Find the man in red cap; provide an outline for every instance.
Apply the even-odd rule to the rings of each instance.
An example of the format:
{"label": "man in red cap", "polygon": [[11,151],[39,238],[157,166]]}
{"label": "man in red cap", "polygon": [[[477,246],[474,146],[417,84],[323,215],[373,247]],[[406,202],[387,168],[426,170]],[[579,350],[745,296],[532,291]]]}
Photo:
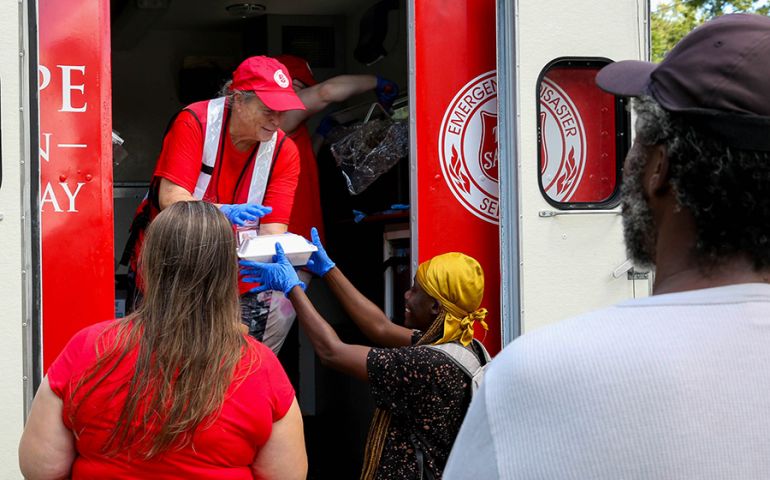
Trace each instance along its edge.
{"label": "man in red cap", "polygon": [[[256,55],[245,60],[236,69],[231,80],[223,87],[220,98],[195,103],[186,107],[173,118],[166,133],[147,197],[139,207],[132,225],[128,249],[129,277],[134,279],[145,228],[161,210],[178,201],[202,200],[217,204],[234,226],[259,225],[259,234],[279,234],[287,231],[300,172],[300,160],[296,145],[280,128],[284,112],[306,109],[294,90],[288,69],[276,59]],[[242,318],[250,334],[259,340],[264,340],[271,294],[248,293],[250,286],[240,284]],[[284,336],[278,335],[267,345],[277,350],[283,342]],[[136,277],[136,284],[141,291],[141,281]]]}

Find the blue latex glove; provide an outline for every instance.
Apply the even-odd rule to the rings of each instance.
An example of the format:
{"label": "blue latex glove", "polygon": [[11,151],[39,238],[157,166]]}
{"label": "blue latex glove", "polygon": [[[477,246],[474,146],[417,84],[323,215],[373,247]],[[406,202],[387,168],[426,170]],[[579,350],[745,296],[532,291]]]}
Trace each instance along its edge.
{"label": "blue latex glove", "polygon": [[320,241],[317,229],[314,226],[311,230],[311,234],[312,244],[318,248],[317,252],[313,252],[305,267],[308,271],[322,278],[330,270],[336,266],[334,262],[329,257]]}
{"label": "blue latex glove", "polygon": [[351,211],[354,215],[354,221],[355,223],[359,223],[364,219],[365,219],[367,215],[363,212],[355,209]]}
{"label": "blue latex glove", "polygon": [[396,83],[378,76],[377,77],[376,93],[379,103],[388,110],[391,107],[394,101],[397,97],[399,93],[399,89]]}
{"label": "blue latex glove", "polygon": [[272,207],[259,205],[260,204],[250,204],[223,204],[219,207],[222,212],[228,219],[231,223],[237,226],[243,226],[250,222],[253,222],[272,212]]}
{"label": "blue latex glove", "polygon": [[282,246],[277,242],[275,247],[276,249],[276,254],[273,258],[273,263],[264,263],[245,260],[239,260],[241,276],[244,283],[259,283],[262,284],[250,290],[250,292],[261,292],[269,290],[278,290],[288,295],[290,290],[296,286],[300,286],[303,290],[307,287],[299,278],[293,266],[286,257]]}

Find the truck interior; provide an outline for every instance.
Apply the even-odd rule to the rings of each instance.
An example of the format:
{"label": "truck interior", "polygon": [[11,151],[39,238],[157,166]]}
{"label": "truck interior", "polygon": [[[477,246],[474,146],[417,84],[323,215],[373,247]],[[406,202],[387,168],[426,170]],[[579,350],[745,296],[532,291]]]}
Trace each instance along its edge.
{"label": "truck interior", "polygon": [[[213,98],[239,62],[248,56],[291,54],[307,59],[318,81],[340,74],[376,74],[398,83],[402,95],[393,106],[405,123],[408,110],[407,9],[405,0],[260,0],[256,3],[240,3],[235,0],[111,0],[111,13],[116,295],[116,315],[125,311],[125,266],[119,265],[134,212],[147,190],[167,124],[175,113],[192,102]],[[408,154],[396,159],[364,189],[350,185],[332,152],[330,146],[373,119],[391,117],[376,105],[376,96],[369,92],[312,117],[308,123],[311,134],[324,116],[332,115],[340,126],[332,130],[317,155],[327,251],[356,286],[391,315],[395,322],[403,322],[403,295],[410,283],[409,219],[410,171]],[[373,407],[366,385],[320,366],[296,322],[279,355],[296,388],[304,416],[311,478],[358,478],[367,430]],[[321,280],[314,280],[307,291],[314,302],[345,342],[366,344],[366,340],[336,304]],[[374,133],[369,138],[369,148],[383,139]]]}

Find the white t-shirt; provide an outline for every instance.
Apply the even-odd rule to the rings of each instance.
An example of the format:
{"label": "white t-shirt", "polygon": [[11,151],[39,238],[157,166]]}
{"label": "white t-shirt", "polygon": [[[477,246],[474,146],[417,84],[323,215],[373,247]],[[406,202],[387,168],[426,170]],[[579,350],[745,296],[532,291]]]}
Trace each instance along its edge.
{"label": "white t-shirt", "polygon": [[770,284],[744,284],[636,299],[523,335],[494,358],[467,414],[444,473],[444,479],[770,479]]}

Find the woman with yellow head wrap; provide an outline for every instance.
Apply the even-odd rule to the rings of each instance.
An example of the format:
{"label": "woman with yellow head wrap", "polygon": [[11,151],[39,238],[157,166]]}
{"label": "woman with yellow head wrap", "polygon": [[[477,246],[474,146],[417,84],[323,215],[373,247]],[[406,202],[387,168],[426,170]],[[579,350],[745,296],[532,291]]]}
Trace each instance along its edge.
{"label": "woman with yellow head wrap", "polygon": [[415,280],[428,295],[440,303],[443,317],[443,334],[436,344],[458,341],[466,347],[470,344],[474,335],[474,324],[477,320],[484,329],[488,329],[485,319],[488,310],[480,307],[484,291],[484,275],[480,264],[474,259],[461,253],[453,252],[437,256],[419,265]]}
{"label": "woman with yellow head wrap", "polygon": [[313,242],[318,248],[307,265],[310,270],[324,279],[346,312],[369,339],[387,348],[374,348],[344,343],[308,300],[295,271],[278,246],[274,263],[241,262],[244,280],[261,283],[258,288],[284,291],[296,310],[300,324],[310,340],[322,363],[368,382],[377,407],[370,429],[361,479],[394,479],[403,480],[440,477],[470,401],[470,380],[460,367],[443,353],[421,345],[457,342],[467,346],[472,342],[476,320],[486,330],[486,310],[480,307],[484,286],[483,272],[477,261],[460,253],[443,254],[421,264],[412,287],[406,294],[405,326],[394,324],[382,311],[355,288],[329,258],[313,229]]}

